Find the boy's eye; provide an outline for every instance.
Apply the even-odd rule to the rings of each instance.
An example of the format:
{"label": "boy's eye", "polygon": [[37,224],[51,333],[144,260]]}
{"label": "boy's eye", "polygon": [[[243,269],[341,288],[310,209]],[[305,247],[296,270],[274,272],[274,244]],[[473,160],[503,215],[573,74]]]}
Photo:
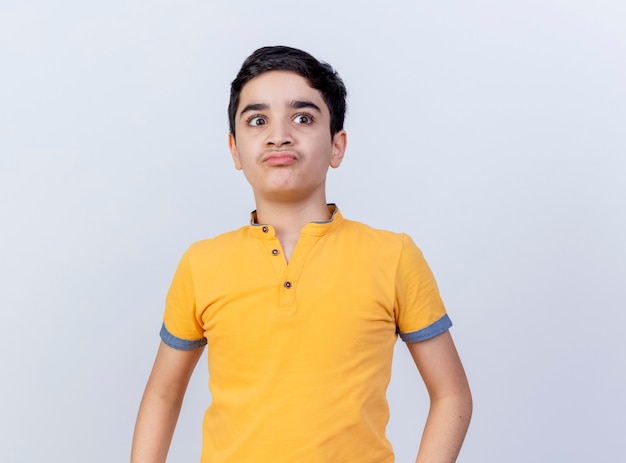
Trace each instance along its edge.
{"label": "boy's eye", "polygon": [[305,114],[299,114],[295,116],[294,121],[296,124],[309,125],[314,122],[313,121],[313,117],[311,115]]}
{"label": "boy's eye", "polygon": [[250,126],[258,126],[265,125],[267,122],[266,118],[262,116],[252,116],[247,120],[247,124]]}

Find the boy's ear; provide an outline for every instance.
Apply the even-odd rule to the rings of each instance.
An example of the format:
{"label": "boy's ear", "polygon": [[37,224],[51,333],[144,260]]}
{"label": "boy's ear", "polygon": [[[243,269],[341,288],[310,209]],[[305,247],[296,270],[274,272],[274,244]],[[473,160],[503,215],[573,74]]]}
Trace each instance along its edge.
{"label": "boy's ear", "polygon": [[332,153],[330,161],[330,167],[335,168],[339,167],[343,159],[347,146],[347,135],[345,130],[341,130],[333,136],[332,145]]}
{"label": "boy's ear", "polygon": [[228,143],[235,166],[236,170],[242,170],[242,167],[239,159],[238,152],[236,145],[236,142],[235,137],[231,131],[228,136]]}

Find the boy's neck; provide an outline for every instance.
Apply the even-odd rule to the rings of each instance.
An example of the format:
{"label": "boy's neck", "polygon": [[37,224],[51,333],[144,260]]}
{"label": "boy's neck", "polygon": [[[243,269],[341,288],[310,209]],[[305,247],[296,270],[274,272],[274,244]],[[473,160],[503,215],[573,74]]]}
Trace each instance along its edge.
{"label": "boy's neck", "polygon": [[277,235],[282,234],[299,234],[303,227],[310,222],[321,222],[330,220],[331,213],[325,201],[313,203],[266,204],[257,202],[256,217],[258,223],[266,224],[270,225],[274,228]]}

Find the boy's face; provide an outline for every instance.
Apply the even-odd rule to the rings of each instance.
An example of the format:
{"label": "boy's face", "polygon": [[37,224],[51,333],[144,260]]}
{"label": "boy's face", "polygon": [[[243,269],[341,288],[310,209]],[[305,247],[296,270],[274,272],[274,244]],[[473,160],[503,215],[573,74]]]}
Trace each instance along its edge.
{"label": "boy's face", "polygon": [[301,201],[311,198],[325,198],[325,182],[328,166],[335,168],[340,165],[346,146],[346,133],[342,131],[330,137],[330,113],[319,91],[310,87],[306,79],[290,71],[270,71],[251,79],[242,89],[235,119],[235,137],[229,134],[229,145],[236,168],[242,170],[253,189],[257,201],[263,199],[282,202]]}

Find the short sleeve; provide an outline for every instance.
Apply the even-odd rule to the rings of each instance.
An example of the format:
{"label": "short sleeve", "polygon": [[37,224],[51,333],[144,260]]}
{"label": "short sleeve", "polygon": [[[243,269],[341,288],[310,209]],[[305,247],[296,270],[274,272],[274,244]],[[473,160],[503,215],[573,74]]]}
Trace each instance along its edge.
{"label": "short sleeve", "polygon": [[395,310],[397,330],[402,340],[406,342],[417,342],[429,339],[448,330],[452,325],[451,321],[447,314],[434,277],[431,270],[419,249],[408,235],[403,235],[402,248],[398,263],[395,282],[396,300],[396,306]]}
{"label": "short sleeve", "polygon": [[173,348],[183,350],[191,350],[204,346],[206,342],[202,325],[197,316],[196,301],[191,263],[190,251],[188,250],[181,259],[166,298],[166,304],[163,324],[160,335],[164,343]]}

